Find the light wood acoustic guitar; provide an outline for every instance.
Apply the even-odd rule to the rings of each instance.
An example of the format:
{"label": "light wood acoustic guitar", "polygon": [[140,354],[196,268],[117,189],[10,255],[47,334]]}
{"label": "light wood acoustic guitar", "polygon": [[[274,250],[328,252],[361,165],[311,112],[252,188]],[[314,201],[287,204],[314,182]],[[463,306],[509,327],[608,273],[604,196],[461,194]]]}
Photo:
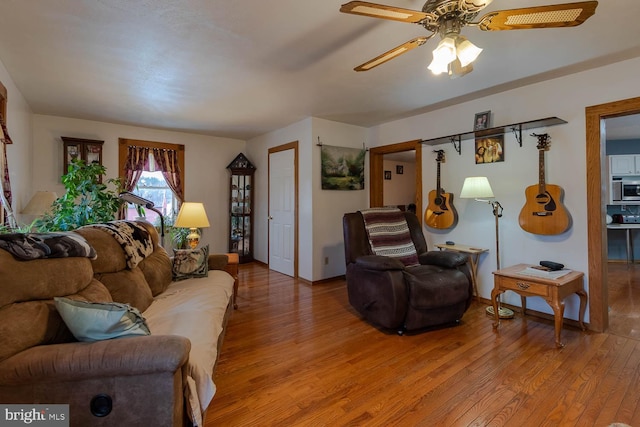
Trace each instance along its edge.
{"label": "light wood acoustic guitar", "polygon": [[453,204],[453,194],[445,192],[441,185],[441,163],[445,161],[444,150],[434,150],[437,154],[436,163],[437,161],[437,178],[436,189],[429,192],[428,198],[429,202],[425,214],[425,221],[426,225],[433,228],[442,229],[450,228],[456,225],[458,218],[456,210]]}
{"label": "light wood acoustic guitar", "polygon": [[519,223],[522,229],[530,233],[544,235],[555,235],[560,234],[568,230],[571,225],[571,217],[563,203],[564,190],[559,186],[545,183],[545,153],[549,148],[549,136],[546,134],[531,134],[538,138],[539,162],[539,184],[527,187],[525,191],[526,202],[521,211],[519,217]]}

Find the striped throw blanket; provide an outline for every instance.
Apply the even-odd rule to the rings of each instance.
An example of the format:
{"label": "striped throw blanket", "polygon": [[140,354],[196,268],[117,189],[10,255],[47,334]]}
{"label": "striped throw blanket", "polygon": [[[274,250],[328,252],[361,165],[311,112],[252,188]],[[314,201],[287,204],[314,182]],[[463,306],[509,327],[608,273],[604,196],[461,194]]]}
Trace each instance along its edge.
{"label": "striped throw blanket", "polygon": [[397,258],[406,266],[419,265],[417,253],[413,242],[411,238],[408,226],[403,213],[398,208],[372,208],[360,211],[363,217],[366,231],[372,251],[377,255]]}

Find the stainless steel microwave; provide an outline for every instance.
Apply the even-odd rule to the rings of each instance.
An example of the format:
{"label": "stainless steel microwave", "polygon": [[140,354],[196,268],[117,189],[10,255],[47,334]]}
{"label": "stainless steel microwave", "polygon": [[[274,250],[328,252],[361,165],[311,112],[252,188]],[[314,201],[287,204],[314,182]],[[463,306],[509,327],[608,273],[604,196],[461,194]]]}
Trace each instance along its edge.
{"label": "stainless steel microwave", "polygon": [[640,180],[627,180],[624,179],[620,180],[614,180],[612,183],[612,197],[613,201],[640,201]]}

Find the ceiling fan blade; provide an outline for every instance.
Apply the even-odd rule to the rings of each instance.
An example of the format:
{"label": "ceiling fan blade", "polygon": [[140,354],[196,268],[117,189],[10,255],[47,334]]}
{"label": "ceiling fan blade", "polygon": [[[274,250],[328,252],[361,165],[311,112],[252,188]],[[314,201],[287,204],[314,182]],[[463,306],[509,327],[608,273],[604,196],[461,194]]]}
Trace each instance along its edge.
{"label": "ceiling fan blade", "polygon": [[525,8],[509,10],[496,11],[484,15],[477,25],[482,30],[487,31],[510,30],[538,28],[545,28],[568,27],[580,25],[593,15],[598,4],[597,0],[580,2]]}
{"label": "ceiling fan blade", "polygon": [[427,17],[426,13],[418,11],[373,3],[361,1],[351,1],[341,6],[340,10],[341,12],[365,16],[399,21],[413,23],[418,23]]}
{"label": "ceiling fan blade", "polygon": [[410,50],[420,46],[424,44],[433,35],[426,37],[419,37],[411,40],[384,53],[371,60],[364,63],[354,68],[355,71],[367,71],[400,55]]}

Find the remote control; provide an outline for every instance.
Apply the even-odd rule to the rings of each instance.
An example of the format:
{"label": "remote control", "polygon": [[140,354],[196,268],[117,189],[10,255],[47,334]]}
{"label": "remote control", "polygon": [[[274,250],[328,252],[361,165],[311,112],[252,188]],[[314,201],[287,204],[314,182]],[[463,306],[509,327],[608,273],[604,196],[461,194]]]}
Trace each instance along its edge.
{"label": "remote control", "polygon": [[560,263],[558,263],[551,261],[540,261],[540,265],[541,265],[548,268],[553,271],[560,270],[564,268],[564,265]]}

